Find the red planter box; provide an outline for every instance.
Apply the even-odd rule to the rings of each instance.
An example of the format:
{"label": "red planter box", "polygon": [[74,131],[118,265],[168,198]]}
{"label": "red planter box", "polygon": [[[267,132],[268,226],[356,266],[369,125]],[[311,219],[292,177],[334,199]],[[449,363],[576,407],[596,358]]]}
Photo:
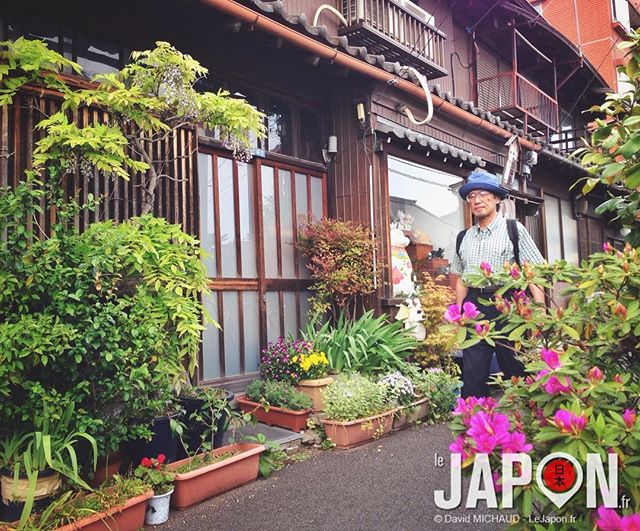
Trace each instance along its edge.
{"label": "red planter box", "polygon": [[347,422],[343,422],[324,419],[322,421],[324,425],[326,434],[329,439],[339,447],[344,448],[351,448],[371,441],[389,434],[392,431],[394,410],[379,415]]}
{"label": "red planter box", "polygon": [[295,432],[299,432],[306,427],[307,420],[311,412],[309,409],[297,411],[275,407],[270,407],[267,412],[261,404],[250,401],[243,396],[236,397],[236,400],[243,412],[254,414],[258,421],[268,425],[283,427]]}
{"label": "red planter box", "polygon": [[[184,473],[176,473],[174,481],[174,491],[171,497],[171,508],[183,510],[195,504],[257,479],[260,455],[265,449],[264,445],[244,443],[238,443],[215,449],[211,453],[216,456],[231,451],[241,451],[242,453],[221,461]],[[191,461],[193,456],[168,465],[168,470],[174,470]]]}
{"label": "red planter box", "polygon": [[81,529],[85,531],[136,531],[144,527],[144,523],[147,500],[153,496],[153,491],[150,491],[129,500],[122,505],[114,507],[105,512],[95,514],[58,528],[56,531],[73,531]]}

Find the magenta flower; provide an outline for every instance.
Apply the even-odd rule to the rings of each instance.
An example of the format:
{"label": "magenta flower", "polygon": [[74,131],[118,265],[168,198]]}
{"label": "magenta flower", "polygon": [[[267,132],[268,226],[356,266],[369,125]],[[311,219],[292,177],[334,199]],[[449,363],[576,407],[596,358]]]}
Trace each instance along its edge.
{"label": "magenta flower", "polygon": [[477,453],[491,454],[497,445],[498,443],[496,436],[492,435],[482,435],[475,439]]}
{"label": "magenta flower", "polygon": [[614,249],[612,245],[608,242],[604,242],[606,243],[603,243],[602,248],[603,252],[608,253],[612,252]]}
{"label": "magenta flower", "polygon": [[478,401],[478,405],[484,410],[489,413],[491,413],[494,411],[498,404],[497,403],[493,398],[489,397],[481,397]]}
{"label": "magenta flower", "polygon": [[559,360],[559,354],[553,350],[549,350],[545,348],[542,348],[540,356],[542,360],[547,364],[550,369],[555,369],[560,368],[561,364]]}
{"label": "magenta flower", "polygon": [[478,402],[478,398],[472,396],[465,399],[459,398],[457,401],[457,407],[452,411],[453,415],[460,415],[462,418],[463,424],[468,427],[470,425],[470,421],[471,417],[474,413],[475,408]]}
{"label": "magenta flower", "polygon": [[462,462],[466,461],[471,455],[471,450],[465,440],[463,436],[458,436],[454,442],[449,445],[449,449],[452,453],[456,453],[461,454],[461,458]]}
{"label": "magenta flower", "polygon": [[529,375],[527,377],[526,375],[525,381],[526,385],[532,385],[534,383],[534,379]]}
{"label": "magenta flower", "polygon": [[476,441],[476,447],[479,438],[485,436],[495,436],[497,443],[502,444],[508,439],[510,426],[509,420],[507,416],[502,414],[490,414],[483,412],[479,412],[470,419],[470,427],[467,434]]}
{"label": "magenta flower", "polygon": [[460,308],[458,304],[453,304],[449,306],[444,315],[445,320],[450,323],[455,323],[460,321],[461,317]]}
{"label": "magenta flower", "polygon": [[514,293],[513,298],[514,302],[517,304],[527,305],[531,302],[529,298],[524,290],[519,290]]}
{"label": "magenta flower", "polygon": [[636,413],[632,410],[628,409],[626,409],[623,414],[623,419],[627,427],[627,428],[631,429],[635,423],[637,417]]}
{"label": "magenta flower", "polygon": [[627,516],[623,516],[621,520],[621,527],[622,531],[640,531],[640,514],[636,513]]}
{"label": "magenta flower", "polygon": [[494,487],[494,489],[496,493],[500,493],[502,490],[502,485],[500,479],[500,475],[498,471],[494,471],[493,473],[492,471],[492,479]]}
{"label": "magenta flower", "polygon": [[490,277],[492,273],[492,269],[491,265],[487,262],[483,261],[479,266],[485,277]]}
{"label": "magenta flower", "polygon": [[600,531],[620,531],[621,527],[621,519],[618,515],[615,510],[607,508],[604,506],[600,506],[597,511],[598,517],[596,521],[596,525]]}
{"label": "magenta flower", "polygon": [[520,270],[517,264],[515,264],[511,267],[510,272],[510,274],[513,279],[516,280],[520,277]]}
{"label": "magenta flower", "polygon": [[596,366],[593,366],[588,372],[587,376],[589,380],[590,380],[592,384],[596,384],[600,382],[604,379],[604,375],[601,369]]}
{"label": "magenta flower", "polygon": [[537,373],[535,377],[535,381],[537,381],[541,379],[543,377],[551,373],[550,372],[550,371],[546,369],[543,369]]}
{"label": "magenta flower", "polygon": [[527,443],[525,434],[515,431],[509,435],[509,439],[504,442],[502,447],[503,453],[527,453],[534,449],[532,445]]}
{"label": "magenta flower", "polygon": [[475,319],[480,313],[477,309],[476,305],[470,302],[465,302],[463,305],[463,314],[462,316],[464,319],[471,320]]}
{"label": "magenta flower", "polygon": [[576,415],[566,410],[558,410],[554,416],[554,422],[561,432],[573,435],[578,435],[585,429],[587,422],[587,418],[584,414]]}
{"label": "magenta flower", "polygon": [[563,393],[570,393],[573,389],[569,377],[564,377],[565,383],[562,383],[559,378],[555,376],[551,376],[547,382],[544,386],[544,391],[551,395]]}
{"label": "magenta flower", "polygon": [[616,374],[615,376],[614,374],[613,381],[614,381],[619,384],[622,384],[623,382],[621,377],[620,374]]}
{"label": "magenta flower", "polygon": [[483,322],[485,323],[479,323],[475,325],[475,327],[476,333],[482,337],[484,337],[488,334],[489,330],[489,326],[488,322]]}

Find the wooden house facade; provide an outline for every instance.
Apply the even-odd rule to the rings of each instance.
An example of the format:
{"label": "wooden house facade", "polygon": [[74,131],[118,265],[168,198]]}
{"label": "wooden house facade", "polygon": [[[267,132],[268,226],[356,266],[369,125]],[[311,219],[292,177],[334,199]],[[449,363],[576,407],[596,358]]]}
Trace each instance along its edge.
{"label": "wooden house facade", "polygon": [[[565,155],[577,146],[589,119],[580,112],[601,99],[604,81],[571,43],[546,24],[526,0],[339,0],[329,5],[315,0],[229,0],[68,2],[63,6],[38,0],[8,0],[0,6],[0,39],[12,39],[21,35],[44,39],[51,47],[80,63],[89,75],[124,66],[131,50],[152,48],[155,41],[167,41],[211,69],[203,89],[223,88],[255,105],[266,114],[267,137],[255,141],[254,157],[248,162],[237,162],[211,131],[181,130],[156,151],[159,157],[185,154],[170,172],[181,180],[164,182],[156,198],[154,212],[198,235],[206,251],[211,291],[204,302],[224,330],[205,330],[199,376],[201,383],[240,387],[258,373],[260,349],[281,335],[296,334],[307,318],[310,279],[293,245],[300,225],[310,216],[353,220],[371,227],[381,243],[385,283],[379,286],[371,304],[379,311],[390,311],[397,302],[392,290],[390,224],[397,217],[413,217],[412,240],[408,248],[417,269],[436,274],[447,273],[457,232],[471,223],[471,216],[456,191],[471,170],[479,166],[499,175],[511,190],[506,213],[523,221],[549,261],[559,258],[575,261],[600,247],[611,229],[593,214],[593,205],[569,188],[585,172]],[[39,113],[56,107],[56,94],[26,94],[0,116],[0,185],[14,184],[28,166]],[[129,184],[79,175],[68,187],[106,197],[95,216],[77,221],[79,229],[96,219],[125,219],[140,213],[134,177]],[[424,76],[434,103],[433,119],[420,124],[427,112],[426,97],[416,74]],[[99,111],[87,111],[81,120],[100,120]],[[510,148],[512,169],[505,173]]]}

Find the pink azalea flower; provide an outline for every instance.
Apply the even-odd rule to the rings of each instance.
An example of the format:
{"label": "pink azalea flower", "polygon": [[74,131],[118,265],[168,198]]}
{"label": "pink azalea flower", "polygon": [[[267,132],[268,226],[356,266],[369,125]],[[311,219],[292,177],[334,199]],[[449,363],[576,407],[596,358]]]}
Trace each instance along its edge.
{"label": "pink azalea flower", "polygon": [[621,527],[621,519],[618,515],[615,510],[607,508],[604,506],[600,506],[597,511],[598,517],[596,521],[596,525],[600,531],[620,531]]}
{"label": "pink azalea flower", "polygon": [[550,372],[550,371],[546,369],[543,369],[537,373],[535,377],[535,381],[537,381],[541,379],[543,377],[551,373]]}
{"label": "pink azalea flower", "polygon": [[487,262],[483,261],[479,266],[485,277],[490,277],[492,273],[492,269],[491,265]]}
{"label": "pink azalea flower", "polygon": [[483,412],[477,412],[470,420],[470,427],[467,434],[477,442],[479,437],[486,436],[495,436],[497,443],[502,444],[509,436],[510,423],[508,417],[502,414],[490,414]]}
{"label": "pink azalea flower", "polygon": [[513,296],[513,299],[516,304],[528,305],[530,303],[530,299],[529,298],[524,290],[519,290],[521,291],[516,291]]}
{"label": "pink azalea flower", "polygon": [[637,416],[634,410],[626,409],[623,414],[623,419],[627,427],[627,428],[631,429],[632,428],[636,421]]}
{"label": "pink azalea flower", "polygon": [[497,403],[493,398],[489,397],[481,397],[478,401],[478,406],[479,406],[486,411],[486,412],[491,413],[494,411],[498,404]]}
{"label": "pink azalea flower", "polygon": [[463,305],[463,314],[462,316],[464,319],[471,320],[475,319],[480,313],[477,309],[476,305],[471,302],[465,302]]}
{"label": "pink azalea flower", "polygon": [[596,366],[593,366],[589,371],[587,375],[588,379],[594,384],[601,382],[604,378],[604,375],[601,369]]}
{"label": "pink azalea flower", "polygon": [[476,446],[476,450],[480,453],[491,454],[497,445],[497,440],[495,436],[491,435],[482,435],[475,439]]}
{"label": "pink azalea flower", "polygon": [[636,513],[631,515],[623,516],[621,520],[621,531],[640,531],[640,514]]}
{"label": "pink azalea flower", "polygon": [[507,441],[503,443],[502,449],[503,453],[526,453],[530,452],[534,447],[530,444],[526,443],[526,434],[516,431],[509,435],[509,437]]}
{"label": "pink azalea flower", "polygon": [[449,449],[452,453],[456,453],[461,454],[461,460],[464,462],[471,454],[470,449],[465,440],[463,436],[458,436],[454,442],[449,445]]}
{"label": "pink azalea flower", "polygon": [[520,270],[517,264],[514,264],[510,269],[510,274],[513,279],[516,280],[520,277]]}
{"label": "pink azalea flower", "polygon": [[525,379],[525,383],[528,385],[532,385],[534,383],[534,379],[529,374]]}
{"label": "pink azalea flower", "polygon": [[444,315],[444,318],[447,322],[452,323],[459,322],[461,318],[460,308],[458,304],[453,304],[449,306]]}
{"label": "pink azalea flower", "polygon": [[553,350],[549,350],[545,348],[542,348],[540,356],[542,360],[547,364],[550,369],[555,369],[560,368],[561,364],[559,360],[559,354]]}
{"label": "pink azalea flower", "polygon": [[475,325],[475,327],[476,333],[482,337],[484,337],[488,334],[489,330],[489,324],[487,323],[479,323]]}
{"label": "pink azalea flower", "polygon": [[588,420],[584,414],[576,415],[566,410],[558,410],[554,416],[554,422],[561,432],[574,435],[580,434],[585,428]]}
{"label": "pink azalea flower", "polygon": [[544,389],[548,394],[553,395],[561,393],[570,393],[572,390],[572,386],[569,377],[564,377],[565,382],[564,384],[555,376],[551,376],[547,382],[544,386]]}
{"label": "pink azalea flower", "polygon": [[604,242],[606,243],[603,243],[602,248],[603,252],[608,253],[610,253],[614,249],[612,245],[608,242]]}
{"label": "pink azalea flower", "polygon": [[466,399],[458,398],[456,408],[452,411],[453,415],[460,415],[462,418],[463,424],[468,427],[470,424],[470,419],[473,414],[478,401],[477,397],[471,396]]}

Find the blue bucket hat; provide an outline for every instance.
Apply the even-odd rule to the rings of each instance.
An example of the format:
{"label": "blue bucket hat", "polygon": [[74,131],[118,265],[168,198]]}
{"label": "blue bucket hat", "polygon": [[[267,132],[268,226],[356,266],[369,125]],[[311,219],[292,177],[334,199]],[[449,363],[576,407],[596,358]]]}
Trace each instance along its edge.
{"label": "blue bucket hat", "polygon": [[461,198],[466,200],[467,195],[474,190],[485,190],[491,192],[503,200],[509,193],[504,189],[500,187],[498,179],[495,175],[481,170],[474,170],[468,177],[466,182],[459,190],[459,194]]}

